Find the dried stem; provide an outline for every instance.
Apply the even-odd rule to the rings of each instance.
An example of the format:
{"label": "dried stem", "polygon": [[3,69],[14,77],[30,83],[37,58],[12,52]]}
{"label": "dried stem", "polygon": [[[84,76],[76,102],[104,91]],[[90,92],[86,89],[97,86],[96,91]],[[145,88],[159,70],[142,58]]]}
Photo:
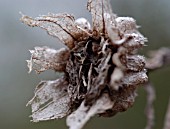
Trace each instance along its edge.
{"label": "dried stem", "polygon": [[161,48],[158,50],[154,51],[150,51],[149,54],[150,58],[146,60],[146,68],[151,71],[153,71],[163,67],[167,65],[170,65],[170,49],[168,48],[163,48],[165,47]]}
{"label": "dried stem", "polygon": [[168,109],[167,109],[165,121],[164,125],[164,129],[170,129],[170,98],[169,100]]}
{"label": "dried stem", "polygon": [[155,119],[154,110],[153,103],[155,99],[155,90],[153,86],[149,81],[144,87],[146,91],[147,95],[147,102],[145,112],[147,119],[147,124],[145,128],[146,129],[152,129],[154,126],[154,117]]}
{"label": "dried stem", "polygon": [[[146,66],[145,66],[148,70],[149,71],[148,73],[149,75],[151,71],[152,72],[156,70],[164,67],[165,66],[170,65],[170,49],[168,48],[161,48],[158,50],[154,51],[150,51],[149,54],[150,58],[146,59]],[[145,128],[146,129],[152,129],[154,126],[154,119],[155,115],[154,114],[154,110],[153,103],[155,99],[155,91],[153,85],[149,82],[145,84],[145,89],[147,93],[147,97],[146,112],[145,110],[147,120],[147,124]],[[169,109],[168,109],[166,118],[165,125],[164,129],[170,129],[170,103],[169,105]]]}

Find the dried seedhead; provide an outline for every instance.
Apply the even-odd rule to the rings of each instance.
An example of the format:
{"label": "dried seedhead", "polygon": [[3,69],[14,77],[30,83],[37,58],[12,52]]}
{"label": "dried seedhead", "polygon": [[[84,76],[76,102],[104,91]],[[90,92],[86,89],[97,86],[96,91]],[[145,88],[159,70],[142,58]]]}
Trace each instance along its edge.
{"label": "dried seedhead", "polygon": [[34,19],[24,15],[22,16],[21,21],[26,24],[32,27],[36,26],[46,30],[49,35],[59,38],[68,48],[56,50],[46,47],[37,47],[33,50],[30,51],[32,55],[31,60],[28,61],[29,70],[34,70],[39,73],[49,69],[65,73],[62,77],[54,81],[44,81],[39,84],[36,89],[34,98],[29,103],[32,107],[32,117],[35,122],[44,120],[57,119],[67,116],[67,125],[72,129],[80,129],[89,119],[91,117],[96,114],[106,117],[110,117],[119,112],[125,111],[133,105],[136,95],[136,90],[140,84],[147,82],[148,76],[147,78],[145,67],[145,58],[142,56],[137,54],[138,49],[144,46],[146,39],[138,32],[136,23],[134,19],[129,17],[118,17],[114,14],[113,14],[108,0],[88,0],[87,9],[91,12],[92,18],[92,28],[86,19],[82,18],[75,20],[74,17],[68,14],[50,14],[38,17]]}

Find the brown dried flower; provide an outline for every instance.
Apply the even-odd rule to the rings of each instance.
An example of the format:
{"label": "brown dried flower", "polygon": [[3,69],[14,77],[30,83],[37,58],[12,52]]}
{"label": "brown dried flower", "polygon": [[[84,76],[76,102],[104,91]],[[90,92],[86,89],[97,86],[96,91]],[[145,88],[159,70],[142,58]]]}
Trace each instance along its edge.
{"label": "brown dried flower", "polygon": [[110,117],[119,112],[125,111],[133,105],[136,95],[136,90],[139,84],[145,83],[148,79],[145,68],[145,59],[142,55],[137,55],[137,50],[144,46],[146,39],[143,35],[138,32],[136,23],[134,19],[129,17],[118,17],[114,14],[113,14],[108,0],[88,0],[87,9],[91,12],[92,18],[92,28],[86,19],[82,18],[75,20],[73,16],[68,14],[50,14],[41,16],[34,19],[24,15],[22,16],[21,21],[26,24],[32,27],[36,26],[46,30],[50,36],[59,38],[67,47],[57,50],[46,47],[35,47],[35,50],[30,51],[32,55],[31,60],[27,60],[30,73],[33,70],[39,73],[44,71],[50,69],[64,73],[63,77],[53,81],[42,81],[36,88],[35,95],[31,101],[30,99],[29,103],[32,107],[32,117],[34,122],[61,118],[67,116],[67,124],[70,129],[81,129],[90,118],[96,114],[106,117]]}

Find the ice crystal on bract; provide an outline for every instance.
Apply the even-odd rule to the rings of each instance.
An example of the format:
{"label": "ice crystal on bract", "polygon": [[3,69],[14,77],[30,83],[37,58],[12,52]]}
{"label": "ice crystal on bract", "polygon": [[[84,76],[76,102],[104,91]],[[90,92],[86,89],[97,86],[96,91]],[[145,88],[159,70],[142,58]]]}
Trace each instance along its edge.
{"label": "ice crystal on bract", "polygon": [[80,18],[75,20],[73,16],[68,14],[50,14],[41,16],[34,19],[30,17],[23,15],[21,19],[22,22],[32,27],[39,27],[47,31],[48,34],[61,40],[67,47],[57,50],[47,47],[35,47],[35,50],[30,51],[32,55],[30,60],[26,61],[28,62],[29,71],[34,70],[39,73],[49,69],[64,73],[63,77],[53,81],[42,81],[36,88],[34,97],[28,102],[32,107],[32,117],[34,122],[61,118],[67,116],[67,124],[70,129],[81,129],[88,120],[93,116],[97,114],[104,117],[110,117],[119,112],[125,111],[133,105],[136,95],[136,90],[140,84],[147,82],[148,76],[147,78],[145,67],[145,58],[142,56],[137,54],[138,49],[144,46],[146,39],[137,29],[138,28],[134,19],[129,17],[118,17],[113,13],[108,0],[88,0],[87,9],[91,12],[92,18],[92,27],[85,18]]}

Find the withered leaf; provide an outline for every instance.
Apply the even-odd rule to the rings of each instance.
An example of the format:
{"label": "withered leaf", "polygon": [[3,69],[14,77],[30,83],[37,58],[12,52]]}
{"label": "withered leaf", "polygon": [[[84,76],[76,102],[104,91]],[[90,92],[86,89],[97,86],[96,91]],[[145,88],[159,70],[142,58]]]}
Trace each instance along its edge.
{"label": "withered leaf", "polygon": [[33,70],[34,70],[38,73],[43,72],[43,71],[51,69],[51,70],[58,71],[60,72],[65,71],[66,63],[67,59],[68,61],[69,54],[69,50],[65,48],[60,48],[62,49],[56,50],[45,46],[43,47],[35,47],[35,50],[30,50],[30,52],[32,55],[30,60],[27,60],[28,64],[29,72],[31,72],[33,68]]}
{"label": "withered leaf", "polygon": [[34,122],[43,121],[45,120],[56,119],[64,117],[70,113],[70,105],[69,107],[70,100],[67,91],[67,87],[68,83],[63,76],[62,78],[52,81],[43,81],[36,87],[35,92],[35,96],[29,101],[27,105],[31,105],[32,109],[32,113],[31,117],[32,117]]}
{"label": "withered leaf", "polygon": [[50,35],[58,38],[65,43],[65,45],[69,47],[70,49],[74,47],[74,42],[77,41],[83,40],[87,38],[88,38],[89,34],[83,29],[75,23],[75,20],[73,16],[68,14],[53,14],[49,13],[51,14],[41,16],[34,19],[30,17],[23,15],[21,19],[21,21],[28,25],[32,27],[36,27],[34,26],[40,27],[46,30],[48,33]]}
{"label": "withered leaf", "polygon": [[112,108],[114,104],[115,103],[111,101],[108,95],[109,94],[104,94],[91,106],[85,106],[85,101],[82,102],[79,108],[70,115],[67,118],[67,124],[69,127],[69,129],[81,129],[90,118],[95,115],[98,114],[105,112],[107,110]]}

